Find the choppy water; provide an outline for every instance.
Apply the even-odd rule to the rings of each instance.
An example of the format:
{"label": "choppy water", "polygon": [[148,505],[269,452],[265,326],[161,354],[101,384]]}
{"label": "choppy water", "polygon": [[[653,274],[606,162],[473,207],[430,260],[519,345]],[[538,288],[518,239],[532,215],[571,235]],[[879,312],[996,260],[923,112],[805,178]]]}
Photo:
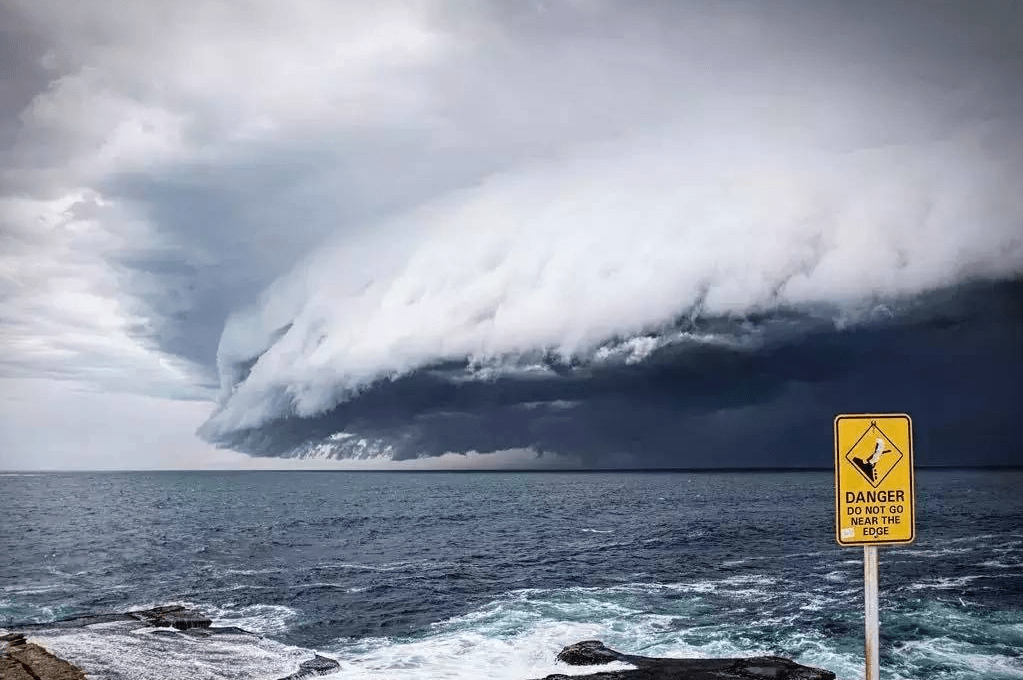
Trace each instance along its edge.
{"label": "choppy water", "polygon": [[[624,651],[651,655],[716,656],[772,653],[833,670],[842,678],[862,678],[862,551],[837,547],[832,537],[833,489],[829,472],[755,473],[472,473],[205,472],[0,475],[0,626],[173,602],[192,604],[213,615],[218,625],[237,625],[268,636],[258,646],[236,641],[161,641],[134,633],[73,631],[41,638],[56,651],[114,678],[281,677],[314,649],[340,659],[343,678],[530,678],[557,671],[552,656],[565,644],[595,636]],[[881,556],[882,663],[885,678],[1023,678],[1023,471],[925,470],[918,475],[918,541],[912,546],[883,550]]]}

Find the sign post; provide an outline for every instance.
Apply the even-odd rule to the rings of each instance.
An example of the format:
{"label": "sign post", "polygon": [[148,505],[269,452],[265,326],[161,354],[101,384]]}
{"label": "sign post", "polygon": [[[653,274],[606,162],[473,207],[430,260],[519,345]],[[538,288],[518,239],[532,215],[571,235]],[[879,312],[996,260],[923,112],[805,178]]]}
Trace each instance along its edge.
{"label": "sign post", "polygon": [[915,539],[915,510],[912,423],[907,414],[844,414],[836,417],[834,423],[835,442],[836,540],[842,546],[864,546],[865,680],[879,680],[878,559],[877,546],[907,544]]}
{"label": "sign post", "polygon": [[876,546],[868,545],[863,547],[864,553],[865,610],[865,680],[879,680],[879,653],[878,582],[878,555]]}

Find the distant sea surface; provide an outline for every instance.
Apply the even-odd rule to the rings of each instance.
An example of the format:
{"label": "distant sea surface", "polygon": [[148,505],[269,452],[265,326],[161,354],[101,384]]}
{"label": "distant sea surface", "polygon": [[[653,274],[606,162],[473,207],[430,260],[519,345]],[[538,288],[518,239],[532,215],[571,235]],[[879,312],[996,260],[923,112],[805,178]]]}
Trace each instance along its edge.
{"label": "distant sea surface", "polygon": [[[722,656],[776,654],[835,671],[840,678],[862,678],[862,549],[837,547],[833,537],[833,482],[831,472],[496,473],[162,472],[155,473],[3,474],[0,479],[0,627],[177,602],[198,607],[221,625],[236,625],[266,636],[257,646],[211,639],[174,645],[139,632],[72,630],[41,635],[41,641],[66,658],[97,670],[94,677],[175,678],[233,677],[271,680],[315,650],[341,661],[341,678],[530,678],[568,669],[554,665],[553,655],[565,644],[595,637],[622,651],[655,656]],[[1023,470],[918,470],[916,544],[881,550],[881,659],[884,678],[1023,678]]]}

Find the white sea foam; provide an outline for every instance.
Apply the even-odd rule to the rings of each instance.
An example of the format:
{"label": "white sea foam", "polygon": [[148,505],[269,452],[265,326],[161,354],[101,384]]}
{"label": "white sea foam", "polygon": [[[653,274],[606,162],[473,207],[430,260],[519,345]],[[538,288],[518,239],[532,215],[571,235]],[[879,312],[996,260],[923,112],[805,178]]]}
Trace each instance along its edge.
{"label": "white sea foam", "polygon": [[910,641],[896,645],[897,653],[904,656],[915,666],[928,662],[950,666],[972,677],[983,678],[997,678],[1007,680],[1011,678],[1023,678],[1023,667],[1017,657],[988,653],[974,645],[946,637],[939,637],[917,641]]}
{"label": "white sea foam", "polygon": [[[860,666],[856,655],[838,653],[820,633],[799,633],[780,650],[737,634],[734,626],[718,623],[699,625],[697,611],[689,608],[700,599],[673,599],[665,612],[651,612],[642,597],[671,591],[696,593],[726,592],[738,585],[776,586],[776,580],[762,575],[748,575],[713,581],[672,584],[633,583],[609,588],[526,589],[515,591],[471,612],[434,624],[427,635],[403,639],[343,640],[331,651],[344,661],[340,678],[424,678],[453,679],[486,677],[498,679],[541,677],[550,673],[576,674],[593,672],[593,668],[571,668],[554,663],[555,654],[565,645],[584,639],[599,638],[615,649],[643,655],[698,658],[705,657],[729,657],[784,653],[805,664],[831,668],[853,677]],[[800,630],[800,613],[756,618],[755,624],[782,629]],[[810,598],[806,605],[811,610],[828,605],[823,596]],[[627,667],[619,664],[601,669]]]}
{"label": "white sea foam", "polygon": [[721,563],[722,566],[729,567],[739,566],[743,564],[747,563],[751,560],[748,558],[743,558],[745,559],[728,560]]}
{"label": "white sea foam", "polygon": [[832,571],[824,574],[824,579],[831,582],[840,583],[850,580],[850,576],[849,572],[841,571]]}
{"label": "white sea foam", "polygon": [[264,569],[240,569],[228,568],[219,573],[226,575],[256,575],[265,574],[280,573],[282,570],[278,568]]}
{"label": "white sea foam", "polygon": [[986,560],[975,566],[977,566],[1000,569],[1023,569],[1023,563],[1007,563],[997,560]]}
{"label": "white sea foam", "polygon": [[289,587],[289,590],[298,590],[327,589],[342,590],[346,592],[357,592],[364,589],[352,589],[349,584],[338,582],[313,582],[315,583],[296,584]]}
{"label": "white sea foam", "polygon": [[[557,663],[554,658],[563,646],[584,639],[599,637],[607,632],[602,626],[551,621],[532,623],[516,634],[495,637],[485,632],[460,629],[456,626],[419,639],[365,639],[350,645],[340,645],[334,652],[343,664],[337,677],[352,680],[388,678],[392,680],[419,680],[426,677],[435,680],[469,680],[484,677],[496,680],[541,677],[554,673],[577,675],[593,672],[593,667],[575,667]],[[604,670],[631,668],[626,664],[617,663],[600,667]]]}
{"label": "white sea foam", "polygon": [[992,534],[985,534],[981,535],[973,535],[948,539],[943,542],[948,543],[953,543],[972,542],[987,543],[992,539],[1001,538],[1001,536]]}
{"label": "white sea foam", "polygon": [[977,548],[972,547],[965,547],[961,548],[947,548],[925,549],[901,548],[896,555],[901,556],[909,555],[920,557],[938,557],[955,554],[960,554],[970,552]]}
{"label": "white sea foam", "polygon": [[[671,628],[676,617],[644,612],[617,601],[613,592],[579,588],[555,591],[531,590],[518,591],[475,611],[435,624],[431,633],[424,637],[408,639],[380,639],[343,642],[334,652],[344,660],[341,677],[358,679],[386,677],[401,680],[405,678],[465,679],[483,677],[514,680],[557,673],[572,675],[591,673],[594,668],[566,666],[555,661],[556,654],[563,646],[585,639],[602,639],[612,646],[635,653],[660,653],[650,645]],[[673,640],[670,651],[677,656],[700,657],[720,654],[723,648],[717,642],[702,648]],[[601,670],[628,669],[628,664],[601,665]]]}
{"label": "white sea foam", "polygon": [[834,598],[821,595],[810,595],[804,604],[800,605],[800,609],[804,611],[818,611],[826,609],[834,603]]}
{"label": "white sea foam", "polygon": [[97,628],[93,626],[80,629],[41,631],[29,637],[30,641],[39,643],[60,657],[88,670],[91,680],[195,680],[216,678],[226,680],[274,680],[296,671],[301,662],[312,658],[311,651],[282,644],[273,640],[245,635],[219,635],[203,639],[165,630],[155,635],[152,628],[134,629],[130,624],[118,623]]}
{"label": "white sea foam", "polygon": [[[421,562],[402,561],[380,564],[369,564],[346,562],[340,562],[326,563],[318,566],[318,568],[325,569],[339,569],[357,571],[388,572],[405,570],[424,564]],[[433,566],[441,566],[440,562]]]}
{"label": "white sea foam", "polygon": [[206,605],[199,606],[198,609],[207,613],[213,621],[214,626],[236,626],[252,632],[267,635],[280,633],[288,629],[299,614],[297,610],[283,605],[267,604],[258,604],[236,607],[232,603],[223,606],[213,607]]}
{"label": "white sea foam", "polygon": [[58,584],[40,585],[13,585],[3,586],[0,590],[4,592],[22,596],[27,595],[41,594],[50,592],[64,588],[64,584],[56,583]]}
{"label": "white sea foam", "polygon": [[1010,578],[1014,578],[1016,574],[978,574],[976,575],[968,575],[956,577],[941,577],[923,580],[917,583],[910,584],[906,587],[911,590],[924,590],[933,589],[937,590],[958,589],[965,587],[975,581],[980,580]]}

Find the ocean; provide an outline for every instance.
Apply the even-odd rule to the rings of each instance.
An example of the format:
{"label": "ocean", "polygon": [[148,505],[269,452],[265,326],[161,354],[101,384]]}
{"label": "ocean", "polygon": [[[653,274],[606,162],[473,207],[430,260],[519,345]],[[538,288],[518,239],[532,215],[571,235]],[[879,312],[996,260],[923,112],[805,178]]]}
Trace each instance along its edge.
{"label": "ocean", "polygon": [[[174,641],[134,631],[79,629],[41,631],[34,637],[64,658],[88,667],[96,678],[278,678],[289,673],[314,650],[341,661],[340,678],[533,678],[556,672],[593,672],[556,665],[553,657],[562,646],[594,637],[621,651],[654,656],[735,656],[775,654],[836,672],[839,678],[862,678],[863,631],[862,548],[840,548],[833,539],[833,477],[829,471],[760,472],[250,472],[12,473],[0,475],[0,627],[180,602],[198,608],[223,626],[235,625],[265,636],[255,644],[231,638]],[[917,541],[880,552],[881,660],[883,678],[1023,678],[1023,470],[924,469],[917,474]]]}

